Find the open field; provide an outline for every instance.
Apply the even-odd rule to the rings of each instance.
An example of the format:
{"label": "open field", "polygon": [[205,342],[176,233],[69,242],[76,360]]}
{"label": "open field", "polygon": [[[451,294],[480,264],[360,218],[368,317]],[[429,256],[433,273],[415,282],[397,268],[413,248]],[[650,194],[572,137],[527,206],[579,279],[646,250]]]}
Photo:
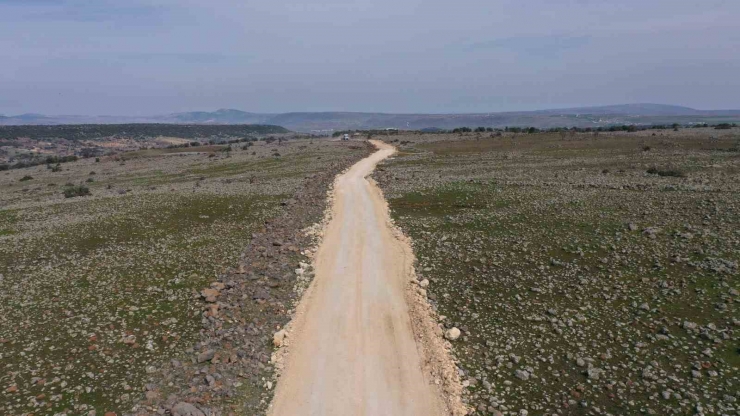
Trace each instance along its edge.
{"label": "open field", "polygon": [[90,125],[40,125],[0,126],[0,171],[44,164],[53,165],[82,158],[112,156],[139,151],[146,155],[195,151],[200,152],[213,151],[213,149],[205,149],[191,150],[199,146],[217,145],[219,151],[223,145],[254,142],[260,139],[279,140],[299,137],[281,127],[257,125],[192,125],[148,124]]}
{"label": "open field", "polygon": [[[0,412],[4,415],[39,414],[102,415],[106,412],[148,414],[167,411],[184,400],[206,410],[252,414],[265,406],[264,380],[270,377],[271,334],[288,320],[287,312],[294,299],[295,270],[306,258],[300,253],[311,241],[301,230],[322,218],[326,191],[334,176],[369,152],[363,144],[298,140],[269,144],[262,141],[227,152],[220,147],[148,150],[95,161],[91,158],[63,164],[57,172],[42,166],[0,172]],[[90,191],[88,196],[71,196],[81,188]],[[182,150],[204,151],[208,153],[174,153]]]}
{"label": "open field", "polygon": [[682,414],[738,414],[740,407],[740,280],[740,130],[684,129],[675,131],[629,133],[504,135],[498,138],[489,133],[453,135],[406,134],[388,138],[401,149],[397,157],[381,164],[374,175],[389,201],[395,221],[414,241],[419,279],[429,279],[428,297],[439,314],[444,329],[458,327],[463,335],[452,344],[467,387],[466,399],[478,414],[536,415],[567,414]]}

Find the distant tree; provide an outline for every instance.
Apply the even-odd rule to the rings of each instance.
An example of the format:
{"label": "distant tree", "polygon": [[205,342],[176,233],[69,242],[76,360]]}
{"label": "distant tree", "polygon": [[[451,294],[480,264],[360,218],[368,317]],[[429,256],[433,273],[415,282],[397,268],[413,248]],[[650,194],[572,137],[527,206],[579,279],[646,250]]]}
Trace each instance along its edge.
{"label": "distant tree", "polygon": [[95,148],[91,148],[88,147],[81,149],[80,153],[83,158],[88,158],[92,157],[96,155],[97,151]]}

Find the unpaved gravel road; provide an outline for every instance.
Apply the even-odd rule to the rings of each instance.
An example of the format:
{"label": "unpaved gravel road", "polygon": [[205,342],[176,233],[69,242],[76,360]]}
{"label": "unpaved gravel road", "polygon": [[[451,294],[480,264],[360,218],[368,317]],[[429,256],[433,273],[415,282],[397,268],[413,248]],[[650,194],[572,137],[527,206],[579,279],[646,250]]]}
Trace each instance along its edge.
{"label": "unpaved gravel road", "polygon": [[315,260],[316,278],[299,305],[290,336],[290,348],[269,414],[275,416],[310,415],[417,415],[432,416],[445,414],[443,402],[422,369],[422,361],[413,333],[405,293],[412,254],[408,245],[395,237],[389,222],[387,205],[379,189],[366,178],[380,161],[392,155],[396,149],[384,143],[372,141],[380,150],[356,164],[336,180],[334,192],[333,213]]}

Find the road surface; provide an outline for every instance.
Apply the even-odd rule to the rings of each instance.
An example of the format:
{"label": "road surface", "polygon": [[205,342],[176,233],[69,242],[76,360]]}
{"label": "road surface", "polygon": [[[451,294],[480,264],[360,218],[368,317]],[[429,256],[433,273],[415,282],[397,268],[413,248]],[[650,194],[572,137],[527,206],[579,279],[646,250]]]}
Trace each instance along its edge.
{"label": "road surface", "polygon": [[316,277],[298,309],[290,336],[290,347],[269,413],[273,416],[311,415],[372,416],[412,415],[439,416],[445,414],[443,402],[425,376],[415,341],[404,293],[409,277],[410,248],[395,237],[389,222],[387,205],[379,189],[366,179],[377,163],[393,154],[396,149],[385,143],[372,141],[379,150],[356,164],[335,181],[333,215],[315,259]]}

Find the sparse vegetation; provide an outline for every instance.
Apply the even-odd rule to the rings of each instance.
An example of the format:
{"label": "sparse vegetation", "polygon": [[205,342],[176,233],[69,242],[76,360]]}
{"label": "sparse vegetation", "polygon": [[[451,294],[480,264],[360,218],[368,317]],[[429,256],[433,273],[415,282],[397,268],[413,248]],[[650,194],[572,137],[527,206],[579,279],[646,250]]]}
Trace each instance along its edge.
{"label": "sparse vegetation", "polygon": [[[9,171],[0,176],[0,307],[0,350],[3,372],[0,376],[0,415],[41,414],[137,413],[132,408],[170,409],[169,398],[193,399],[222,415],[239,408],[249,415],[264,411],[264,378],[270,376],[271,343],[262,340],[277,325],[284,325],[294,294],[292,286],[298,261],[305,261],[297,249],[304,237],[302,229],[321,218],[326,189],[335,174],[366,154],[366,150],[321,143],[287,142],[280,148],[282,157],[276,160],[264,142],[257,142],[247,153],[234,149],[228,159],[221,151],[213,158],[194,152],[128,158],[124,166],[112,158],[84,159],[65,164],[63,175],[41,167]],[[222,290],[215,317],[198,292],[216,282],[236,284]],[[198,356],[206,349],[216,349],[215,359],[199,363]],[[19,190],[18,180],[32,172],[34,185]],[[65,198],[55,181],[74,196],[89,192],[95,197]],[[101,181],[76,185],[79,180],[90,178],[93,167]],[[250,274],[234,274],[243,258]],[[303,198],[300,204],[281,205],[292,197]],[[207,377],[217,373],[220,378],[209,385]],[[269,223],[277,216],[286,214],[279,224]],[[199,373],[205,365],[211,372]],[[272,245],[279,238],[283,246]]]}
{"label": "sparse vegetation", "polygon": [[479,139],[474,135],[406,135],[407,143],[395,159],[381,164],[375,175],[389,200],[395,222],[413,239],[419,279],[428,279],[427,296],[440,315],[442,329],[459,328],[463,336],[452,342],[466,386],[466,399],[476,414],[582,415],[651,414],[732,414],[737,408],[740,367],[738,301],[740,294],[738,232],[740,225],[740,162],[731,151],[737,138],[730,135],[712,139],[705,130],[664,131],[670,141],[643,131],[576,135],[564,141],[558,133]]}

